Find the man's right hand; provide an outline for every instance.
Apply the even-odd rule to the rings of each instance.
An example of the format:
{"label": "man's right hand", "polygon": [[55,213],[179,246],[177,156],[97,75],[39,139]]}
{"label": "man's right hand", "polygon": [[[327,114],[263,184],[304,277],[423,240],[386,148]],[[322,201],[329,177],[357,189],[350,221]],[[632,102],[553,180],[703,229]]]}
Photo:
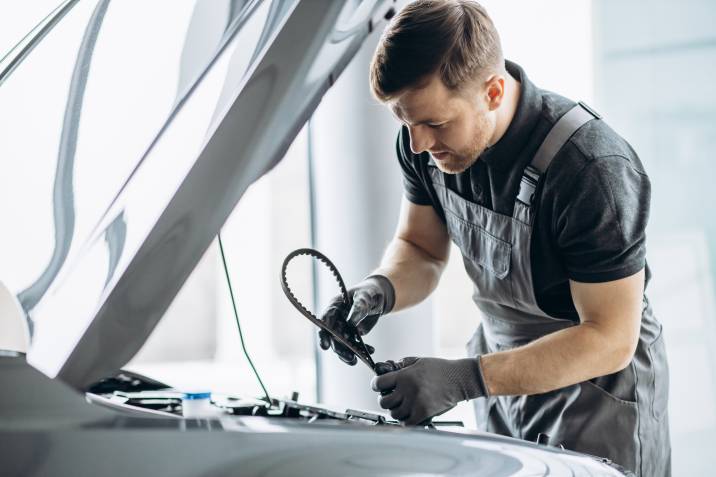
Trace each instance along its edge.
{"label": "man's right hand", "polygon": [[[375,326],[379,317],[391,311],[395,302],[395,292],[392,284],[387,278],[381,275],[372,275],[347,291],[351,304],[350,308],[343,301],[341,296],[334,297],[329,305],[320,317],[329,327],[351,342],[356,329],[361,336],[366,334]],[[320,347],[325,350],[332,348],[342,361],[350,365],[355,365],[357,361],[355,354],[346,347],[332,338],[330,334],[324,330],[319,330]],[[371,346],[366,345],[370,354],[375,350]]]}

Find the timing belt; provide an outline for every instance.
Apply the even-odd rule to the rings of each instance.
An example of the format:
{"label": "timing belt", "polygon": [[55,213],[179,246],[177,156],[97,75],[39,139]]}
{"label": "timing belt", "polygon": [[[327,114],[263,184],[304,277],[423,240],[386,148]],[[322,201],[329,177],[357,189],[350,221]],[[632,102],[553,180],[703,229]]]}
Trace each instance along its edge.
{"label": "timing belt", "polygon": [[287,281],[287,268],[289,263],[295,258],[299,256],[308,256],[313,258],[324,264],[331,272],[338,284],[343,301],[349,308],[352,304],[352,297],[349,297],[345,284],[340,274],[334,264],[323,254],[313,249],[307,248],[301,248],[292,252],[284,259],[280,276],[281,286],[287,298],[299,312],[316,326],[330,334],[332,338],[346,347],[351,351],[376,374],[381,374],[376,369],[376,364],[373,360],[360,334],[352,324],[345,322],[345,324],[351,328],[350,339],[328,326],[299,301],[290,288]]}

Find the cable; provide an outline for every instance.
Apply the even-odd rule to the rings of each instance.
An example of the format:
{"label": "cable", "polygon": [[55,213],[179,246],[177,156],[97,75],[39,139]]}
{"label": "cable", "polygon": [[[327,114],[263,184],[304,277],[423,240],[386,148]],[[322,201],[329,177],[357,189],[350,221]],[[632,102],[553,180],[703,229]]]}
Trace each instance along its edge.
{"label": "cable", "polygon": [[247,360],[251,367],[265,395],[265,398],[270,406],[273,402],[256,369],[250,357],[246,348],[238,315],[237,309],[228,269],[227,262],[225,257],[223,245],[220,232],[217,235],[219,244],[222,261],[228,286],[234,314],[240,338],[242,348]]}
{"label": "cable", "polygon": [[[315,186],[315,169],[313,135],[313,120],[311,117],[307,122],[306,128],[307,140],[308,191],[310,234],[310,247],[315,249],[317,240],[317,214]],[[314,361],[316,381],[316,394],[317,402],[322,402],[324,388],[323,383],[322,368],[321,364],[323,355],[319,345],[319,338],[318,334],[314,334]],[[318,309],[319,305],[319,291],[317,262],[312,260],[311,264],[312,302],[313,310]]]}

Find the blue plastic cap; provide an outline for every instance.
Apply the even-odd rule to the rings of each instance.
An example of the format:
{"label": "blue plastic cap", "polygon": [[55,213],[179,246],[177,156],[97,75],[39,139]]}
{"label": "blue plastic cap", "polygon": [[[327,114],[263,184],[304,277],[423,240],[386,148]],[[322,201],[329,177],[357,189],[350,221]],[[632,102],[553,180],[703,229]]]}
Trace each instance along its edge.
{"label": "blue plastic cap", "polygon": [[183,394],[183,399],[190,400],[208,399],[212,396],[210,392],[189,392]]}

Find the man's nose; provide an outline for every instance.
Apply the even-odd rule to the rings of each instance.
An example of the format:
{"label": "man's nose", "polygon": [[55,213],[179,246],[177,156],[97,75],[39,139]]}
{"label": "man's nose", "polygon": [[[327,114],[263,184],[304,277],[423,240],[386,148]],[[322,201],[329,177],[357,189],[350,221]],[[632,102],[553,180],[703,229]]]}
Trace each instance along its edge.
{"label": "man's nose", "polygon": [[410,144],[411,150],[414,154],[418,154],[428,150],[432,147],[434,140],[431,133],[426,126],[414,126],[409,128]]}

